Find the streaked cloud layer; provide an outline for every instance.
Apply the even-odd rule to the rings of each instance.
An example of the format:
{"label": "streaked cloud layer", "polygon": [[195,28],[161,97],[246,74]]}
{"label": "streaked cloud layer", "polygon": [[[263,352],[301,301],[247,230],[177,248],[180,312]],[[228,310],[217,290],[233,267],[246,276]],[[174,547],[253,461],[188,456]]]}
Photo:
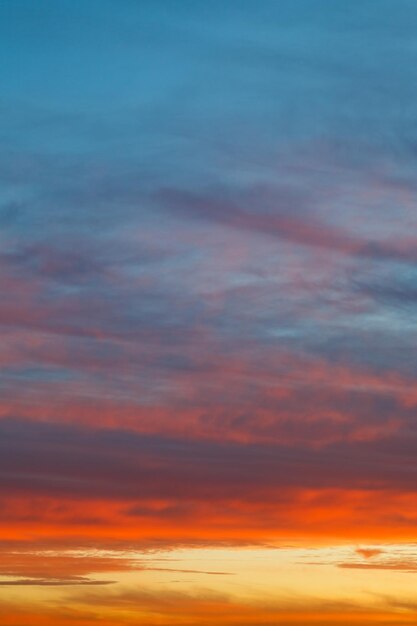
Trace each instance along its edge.
{"label": "streaked cloud layer", "polygon": [[417,392],[417,242],[416,185],[417,7],[411,0],[311,1],[94,0],[4,0],[0,5],[0,48],[5,62],[1,78],[0,207],[0,621],[4,626],[181,625],[272,625],[415,624]]}

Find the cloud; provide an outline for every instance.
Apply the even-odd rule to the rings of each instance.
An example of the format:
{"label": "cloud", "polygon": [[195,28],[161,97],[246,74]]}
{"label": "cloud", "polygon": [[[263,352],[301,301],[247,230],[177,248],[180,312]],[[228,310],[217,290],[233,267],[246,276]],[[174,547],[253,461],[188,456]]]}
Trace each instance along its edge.
{"label": "cloud", "polygon": [[342,563],[338,565],[339,568],[346,569],[376,570],[381,570],[396,571],[406,573],[417,573],[417,564],[416,562],[404,560],[405,561],[401,561],[385,563],[381,562],[377,563]]}
{"label": "cloud", "polygon": [[0,587],[6,587],[11,586],[16,587],[25,586],[38,587],[51,587],[74,586],[99,586],[113,584],[117,581],[107,581],[93,580],[79,577],[81,578],[55,579],[42,579],[38,578],[30,579],[0,580]]}
{"label": "cloud", "polygon": [[366,559],[372,559],[372,558],[380,556],[383,552],[383,550],[378,548],[356,548],[356,553]]}
{"label": "cloud", "polygon": [[[228,541],[260,543],[294,536],[315,537],[328,533],[328,522],[332,524],[331,537],[348,536],[363,540],[370,537],[406,537],[411,535],[415,522],[415,485],[412,461],[414,452],[411,438],[391,437],[377,441],[356,441],[317,448],[295,445],[226,442],[141,434],[122,430],[89,428],[4,419],[0,424],[1,437],[0,486],[3,525],[12,525],[17,539],[30,529],[39,538],[46,527],[51,540],[66,532],[71,544],[92,542],[99,528],[102,543],[136,544],[139,530],[142,542],[157,540],[175,545],[204,543],[221,545]],[[110,560],[99,566],[109,568],[118,564]],[[9,575],[19,573],[10,568]],[[95,565],[86,560],[87,568]],[[34,572],[24,571],[31,578]],[[307,516],[312,521],[306,526]]]}
{"label": "cloud", "polygon": [[164,206],[194,219],[201,219],[251,233],[274,237],[288,243],[322,249],[337,253],[383,261],[401,261],[412,264],[416,259],[416,240],[406,238],[404,242],[398,240],[374,241],[339,227],[326,224],[312,210],[308,210],[308,199],[302,197],[298,200],[289,196],[287,190],[277,189],[274,210],[265,211],[262,207],[262,189],[259,198],[254,197],[257,207],[257,211],[240,205],[239,201],[220,191],[207,194],[177,189],[165,189],[158,194]]}

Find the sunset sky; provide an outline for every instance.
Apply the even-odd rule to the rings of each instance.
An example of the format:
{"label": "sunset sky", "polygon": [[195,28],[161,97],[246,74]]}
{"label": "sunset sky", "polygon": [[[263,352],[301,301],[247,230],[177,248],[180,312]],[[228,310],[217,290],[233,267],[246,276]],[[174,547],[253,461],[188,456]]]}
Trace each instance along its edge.
{"label": "sunset sky", "polygon": [[0,625],[9,626],[405,626],[417,622],[417,1],[403,0],[0,0]]}

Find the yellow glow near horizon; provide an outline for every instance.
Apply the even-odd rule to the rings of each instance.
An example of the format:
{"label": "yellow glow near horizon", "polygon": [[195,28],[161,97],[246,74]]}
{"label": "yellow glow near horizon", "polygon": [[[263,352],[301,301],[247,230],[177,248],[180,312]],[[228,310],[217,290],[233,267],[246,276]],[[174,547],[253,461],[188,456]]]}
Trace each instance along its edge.
{"label": "yellow glow near horizon", "polygon": [[[92,602],[103,605],[103,615],[108,617],[117,613],[120,619],[140,624],[146,619],[157,625],[163,616],[174,624],[172,613],[176,605],[188,614],[218,605],[245,607],[251,612],[259,610],[263,616],[285,614],[296,616],[300,611],[315,610],[317,614],[326,614],[338,607],[357,613],[361,611],[388,612],[408,615],[415,592],[416,575],[412,569],[413,565],[417,569],[417,547],[411,544],[360,547],[355,545],[320,547],[181,549],[150,554],[126,551],[123,557],[132,570],[119,571],[120,554],[115,551],[80,551],[48,552],[58,558],[62,557],[114,559],[116,569],[98,573],[91,572],[90,579],[109,585],[27,586],[0,587],[0,597],[7,597],[7,603],[30,611],[43,606],[60,607],[69,604],[80,612],[91,612]],[[39,559],[46,555],[39,552]]]}

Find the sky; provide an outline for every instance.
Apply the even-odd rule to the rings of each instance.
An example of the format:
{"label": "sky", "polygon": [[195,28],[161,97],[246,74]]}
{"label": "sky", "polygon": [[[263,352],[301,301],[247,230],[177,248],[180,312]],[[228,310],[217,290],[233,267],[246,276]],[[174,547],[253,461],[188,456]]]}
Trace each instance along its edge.
{"label": "sky", "polygon": [[301,626],[401,626],[417,623],[417,200],[417,3],[407,0],[0,0],[0,621],[3,626]]}

